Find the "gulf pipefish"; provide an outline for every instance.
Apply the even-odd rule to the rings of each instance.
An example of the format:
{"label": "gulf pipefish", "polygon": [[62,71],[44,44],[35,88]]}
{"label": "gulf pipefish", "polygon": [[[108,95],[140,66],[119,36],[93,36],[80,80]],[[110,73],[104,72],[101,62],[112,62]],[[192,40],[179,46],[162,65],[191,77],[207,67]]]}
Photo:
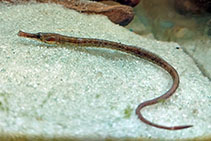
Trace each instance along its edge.
{"label": "gulf pipefish", "polygon": [[165,100],[174,94],[179,85],[179,76],[176,70],[167,62],[163,59],[157,55],[151,52],[141,48],[139,48],[135,46],[127,45],[119,43],[106,40],[97,39],[91,38],[82,38],[66,36],[54,33],[41,33],[43,32],[35,33],[28,33],[21,31],[19,31],[18,36],[39,40],[39,41],[51,44],[67,44],[76,45],[82,47],[87,47],[106,48],[115,50],[119,50],[119,51],[128,53],[147,60],[159,66],[164,69],[169,73],[173,80],[173,83],[170,89],[162,95],[156,98],[140,103],[136,109],[136,113],[141,121],[149,125],[159,128],[170,130],[178,130],[187,128],[192,127],[192,125],[172,126],[165,126],[154,123],[153,123],[145,118],[143,116],[140,111],[141,111],[141,109],[147,106],[155,104]]}

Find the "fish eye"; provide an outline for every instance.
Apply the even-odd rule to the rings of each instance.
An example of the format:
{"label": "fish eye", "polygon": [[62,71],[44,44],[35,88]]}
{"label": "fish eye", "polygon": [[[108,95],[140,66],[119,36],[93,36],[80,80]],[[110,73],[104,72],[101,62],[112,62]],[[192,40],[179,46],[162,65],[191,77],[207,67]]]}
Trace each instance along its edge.
{"label": "fish eye", "polygon": [[40,39],[41,37],[41,33],[39,33],[41,32],[37,33],[37,38]]}

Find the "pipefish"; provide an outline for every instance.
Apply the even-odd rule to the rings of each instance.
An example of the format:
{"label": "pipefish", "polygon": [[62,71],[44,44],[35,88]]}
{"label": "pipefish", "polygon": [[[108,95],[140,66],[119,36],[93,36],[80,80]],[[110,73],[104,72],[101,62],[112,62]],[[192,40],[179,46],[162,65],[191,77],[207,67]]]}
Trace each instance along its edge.
{"label": "pipefish", "polygon": [[192,125],[172,126],[165,126],[154,123],[146,119],[141,113],[141,109],[142,109],[147,106],[155,104],[165,100],[174,94],[179,85],[179,76],[176,70],[167,62],[163,59],[161,58],[157,55],[151,52],[141,48],[139,48],[135,46],[127,45],[111,41],[98,39],[90,38],[82,38],[66,36],[54,33],[41,33],[43,32],[35,33],[29,33],[21,31],[19,31],[18,36],[33,39],[39,40],[39,41],[51,44],[66,44],[66,43],[83,47],[87,47],[106,48],[116,50],[123,52],[125,52],[133,55],[147,60],[159,66],[165,70],[169,73],[173,80],[173,83],[170,89],[162,95],[156,98],[140,103],[136,109],[136,113],[141,121],[147,124],[158,128],[170,130],[178,130],[187,128],[192,127]]}

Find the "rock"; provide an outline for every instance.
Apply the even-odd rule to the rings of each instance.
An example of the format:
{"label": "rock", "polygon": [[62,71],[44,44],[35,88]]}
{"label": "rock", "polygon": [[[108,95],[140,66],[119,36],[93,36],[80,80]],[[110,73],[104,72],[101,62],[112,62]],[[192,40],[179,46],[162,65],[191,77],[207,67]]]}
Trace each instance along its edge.
{"label": "rock", "polygon": [[209,0],[175,0],[175,6],[178,11],[183,14],[204,14],[206,12],[211,13],[211,1]]}
{"label": "rock", "polygon": [[[109,5],[98,2],[85,1],[75,0],[36,0],[36,2],[45,3],[54,3],[62,5],[67,8],[75,10],[82,13],[91,14],[99,14],[107,16],[111,21],[115,23],[120,25],[125,26],[131,22],[134,16],[133,10],[132,7],[124,5],[116,4]],[[3,1],[4,1],[15,4],[23,3],[25,4],[31,1],[32,0],[0,0],[0,2]]]}

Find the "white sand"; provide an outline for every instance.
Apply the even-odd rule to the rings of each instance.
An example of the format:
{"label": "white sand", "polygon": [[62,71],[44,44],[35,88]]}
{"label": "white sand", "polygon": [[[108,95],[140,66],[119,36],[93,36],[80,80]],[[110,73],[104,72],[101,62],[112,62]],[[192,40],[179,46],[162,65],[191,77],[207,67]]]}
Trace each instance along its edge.
{"label": "white sand", "polygon": [[[61,136],[84,137],[96,137],[100,138],[113,137],[121,137],[138,138],[143,137],[152,138],[179,139],[210,135],[211,133],[211,83],[204,77],[191,59],[180,49],[176,49],[177,43],[170,43],[160,42],[140,37],[124,28],[110,22],[106,17],[95,15],[89,16],[54,5],[38,4],[11,6],[0,4],[0,130],[1,134],[17,133],[17,134],[46,136],[50,137]],[[139,103],[160,95],[169,89],[172,83],[171,79],[165,71],[147,61],[119,52],[105,49],[79,48],[73,47],[67,48],[60,48],[61,46],[57,45],[58,48],[46,48],[51,46],[43,43],[18,37],[17,34],[19,30],[30,32],[55,32],[67,35],[104,39],[110,40],[143,47],[158,54],[175,67],[180,75],[181,82],[179,87],[175,94],[166,102],[145,108],[142,113],[150,120],[157,123],[168,126],[190,124],[194,125],[193,128],[177,131],[169,131],[155,128],[145,124],[138,120],[135,114],[135,109]]]}
{"label": "white sand", "polygon": [[211,38],[204,36],[206,37],[201,36],[196,39],[195,38],[193,43],[191,40],[181,44],[184,46],[184,47],[187,53],[194,58],[201,70],[204,74],[206,76],[211,80]]}

